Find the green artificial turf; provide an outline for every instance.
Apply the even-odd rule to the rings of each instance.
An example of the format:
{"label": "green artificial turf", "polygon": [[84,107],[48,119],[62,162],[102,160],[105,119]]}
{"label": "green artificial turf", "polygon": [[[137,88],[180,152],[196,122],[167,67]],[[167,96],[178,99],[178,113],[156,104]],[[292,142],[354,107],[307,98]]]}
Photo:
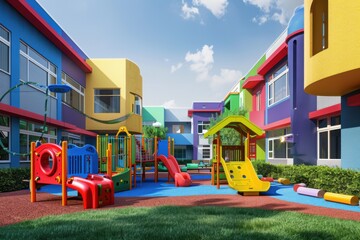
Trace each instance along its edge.
{"label": "green artificial turf", "polygon": [[0,227],[0,239],[117,239],[152,240],[171,239],[175,240],[182,239],[189,239],[193,240],[204,239],[214,240],[219,239],[250,239],[254,240],[279,239],[305,239],[309,240],[318,239],[359,239],[360,233],[360,222],[290,212],[243,208],[215,207],[188,207],[162,206],[160,207],[124,208],[116,208],[104,210],[93,210],[64,215],[50,216],[7,226]]}

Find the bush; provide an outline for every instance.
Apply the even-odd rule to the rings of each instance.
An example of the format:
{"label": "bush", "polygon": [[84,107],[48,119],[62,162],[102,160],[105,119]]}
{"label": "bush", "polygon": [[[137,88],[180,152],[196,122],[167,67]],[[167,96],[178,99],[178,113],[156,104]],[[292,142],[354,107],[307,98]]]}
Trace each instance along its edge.
{"label": "bush", "polygon": [[352,170],[338,168],[338,167],[319,166],[299,165],[275,165],[267,163],[263,160],[257,160],[252,162],[258,174],[265,176],[276,178],[281,178],[279,177],[288,178],[293,183],[305,183],[308,187],[320,189],[329,192],[360,196],[360,172]]}
{"label": "bush", "polygon": [[0,174],[1,178],[0,185],[0,192],[6,192],[19,190],[23,189],[27,189],[29,187],[29,183],[27,182],[22,181],[25,180],[29,180],[30,178],[30,169],[28,168],[9,168],[7,169],[0,169]]}

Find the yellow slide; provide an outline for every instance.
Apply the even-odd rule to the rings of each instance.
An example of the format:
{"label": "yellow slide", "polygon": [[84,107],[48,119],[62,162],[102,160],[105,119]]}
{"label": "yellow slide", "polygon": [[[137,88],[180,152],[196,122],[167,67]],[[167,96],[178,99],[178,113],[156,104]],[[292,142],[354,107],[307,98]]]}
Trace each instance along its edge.
{"label": "yellow slide", "polygon": [[245,161],[233,161],[227,162],[221,157],[221,163],[223,167],[228,183],[230,187],[245,195],[258,195],[259,192],[265,192],[269,190],[270,186],[270,182],[261,181],[258,177],[252,164],[248,158],[245,158]]}

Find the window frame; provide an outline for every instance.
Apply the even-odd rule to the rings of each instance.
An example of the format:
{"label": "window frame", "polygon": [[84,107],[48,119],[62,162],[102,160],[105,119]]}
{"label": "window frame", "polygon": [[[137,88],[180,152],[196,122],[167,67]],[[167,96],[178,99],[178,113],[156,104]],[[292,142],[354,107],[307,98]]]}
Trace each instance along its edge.
{"label": "window frame", "polygon": [[[337,116],[328,116],[317,120],[317,159],[320,160],[324,160],[328,161],[335,160],[341,160],[341,140],[340,143],[340,158],[331,158],[331,132],[336,130],[340,130],[340,137],[341,139],[341,116],[339,115]],[[327,158],[321,158],[320,149],[321,149],[320,142],[320,134],[322,133],[327,133]],[[335,117],[340,117],[340,124],[332,125],[331,122],[332,118],[337,118]],[[325,127],[319,127],[320,123],[320,121],[325,120],[326,118],[327,124]]]}
{"label": "window frame", "polygon": [[[21,79],[21,73],[20,76],[20,80],[24,82],[39,82],[36,80],[30,79],[30,63],[34,64],[37,67],[44,71],[45,71],[47,77],[46,78],[46,87],[52,84],[56,84],[57,82],[57,73],[58,69],[56,65],[52,63],[46,58],[24,42],[20,40],[20,56],[24,57],[26,60],[27,67],[26,68],[26,79]],[[32,57],[30,51],[38,57],[43,59],[47,66],[45,66],[34,58]],[[45,93],[47,91],[37,86],[32,86],[39,90]],[[52,97],[56,98],[56,93],[54,92],[49,92],[49,93]],[[25,46],[26,52],[24,52],[21,46]],[[21,70],[21,62],[20,64],[20,72]],[[55,78],[51,82],[52,77]],[[39,83],[40,86],[44,84]],[[55,71],[51,70],[54,69]]]}
{"label": "window frame", "polygon": [[[200,135],[202,135],[206,133],[207,131],[207,129],[210,125],[210,121],[198,121],[197,129],[197,133]],[[199,131],[199,127],[201,126],[202,131],[200,133]]]}
{"label": "window frame", "polygon": [[[288,75],[289,69],[286,61],[285,63],[280,66],[273,71],[272,72],[268,77],[268,88],[267,86],[268,92],[268,96],[267,101],[268,107],[272,106],[282,101],[290,96],[289,81],[289,79]],[[275,102],[276,97],[275,92],[275,85],[277,81],[281,80],[284,75],[285,75],[285,86],[286,92],[285,96],[280,99],[277,99]],[[277,71],[281,70],[285,65],[286,67],[287,68],[280,72]]]}
{"label": "window frame", "polygon": [[329,13],[328,0],[314,0],[311,5],[310,10],[310,22],[311,30],[310,28],[311,40],[311,57],[321,52],[329,47],[328,35],[329,29]]}
{"label": "window frame", "polygon": [[8,57],[7,55],[8,61],[8,70],[6,70],[0,67],[0,71],[5,73],[9,75],[11,74],[11,34],[9,30],[2,25],[0,23],[0,28],[1,28],[6,32],[8,33],[9,39],[6,39],[1,36],[0,37],[0,43],[2,43],[6,46],[8,47]]}
{"label": "window frame", "polygon": [[[276,134],[274,130],[275,135],[266,139],[267,143],[267,157],[268,159],[277,160],[282,160],[293,159],[293,157],[291,153],[291,150],[293,146],[293,143],[287,142],[281,142],[281,139],[285,139],[284,138],[286,135],[291,133],[291,128],[285,128],[283,129],[279,129],[275,131],[277,132]],[[285,149],[286,153],[285,154],[285,158],[279,158],[275,157],[275,141],[279,141],[282,143],[280,144],[285,144]],[[282,131],[282,133],[281,134],[277,131]]]}
{"label": "window frame", "polygon": [[[0,125],[0,131],[2,132],[6,132],[8,136],[8,146],[7,146],[10,151],[11,149],[11,137],[10,133],[11,125],[10,117],[5,115],[0,114],[0,117],[7,118],[8,125]],[[8,163],[12,160],[10,160],[11,157],[9,153],[7,153],[7,159],[1,160],[0,158],[0,163]]]}
{"label": "window frame", "polygon": [[[72,90],[69,92],[67,93],[62,94],[62,102],[67,105],[71,107],[76,109],[81,112],[84,113],[85,109],[85,88],[76,81],[70,76],[64,72],[62,72],[62,84],[64,84],[70,86]],[[80,102],[78,103],[80,107],[80,109],[74,107],[72,102],[70,98],[70,103],[67,102],[67,97],[71,92],[72,91],[75,91],[80,96],[79,99]],[[79,85],[79,87],[74,86],[70,81],[69,83],[69,79]]]}
{"label": "window frame", "polygon": [[[121,89],[119,88],[97,88],[95,89],[94,90],[94,108],[93,110],[95,114],[108,114],[106,113],[114,114],[121,113]],[[109,112],[111,111],[105,112],[100,112],[96,111],[97,108],[95,107],[97,103],[96,100],[97,97],[101,97],[101,96],[118,97],[119,99],[118,107],[118,111],[116,112]],[[100,94],[96,94],[96,91],[100,91],[103,90],[108,90],[106,91],[112,90],[110,91],[118,90],[119,94],[120,95],[113,95],[115,94],[110,95],[104,94],[98,95]],[[112,102],[114,101],[109,101]]]}

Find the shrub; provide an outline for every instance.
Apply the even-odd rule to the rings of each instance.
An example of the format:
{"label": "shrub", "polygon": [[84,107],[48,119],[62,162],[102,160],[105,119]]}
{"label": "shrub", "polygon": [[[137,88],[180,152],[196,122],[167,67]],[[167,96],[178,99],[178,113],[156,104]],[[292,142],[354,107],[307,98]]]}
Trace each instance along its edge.
{"label": "shrub", "polygon": [[320,166],[298,165],[290,166],[292,165],[275,165],[268,163],[263,160],[257,160],[252,162],[258,174],[265,176],[276,178],[281,178],[279,177],[288,178],[293,183],[305,183],[308,187],[320,189],[330,192],[360,196],[360,172],[347,169],[343,169],[336,167]]}
{"label": "shrub", "polygon": [[6,192],[19,190],[23,189],[27,189],[29,187],[29,183],[22,181],[25,180],[29,180],[30,178],[30,169],[28,168],[10,168],[6,169],[0,169],[0,174],[1,178],[0,185],[0,192]]}

